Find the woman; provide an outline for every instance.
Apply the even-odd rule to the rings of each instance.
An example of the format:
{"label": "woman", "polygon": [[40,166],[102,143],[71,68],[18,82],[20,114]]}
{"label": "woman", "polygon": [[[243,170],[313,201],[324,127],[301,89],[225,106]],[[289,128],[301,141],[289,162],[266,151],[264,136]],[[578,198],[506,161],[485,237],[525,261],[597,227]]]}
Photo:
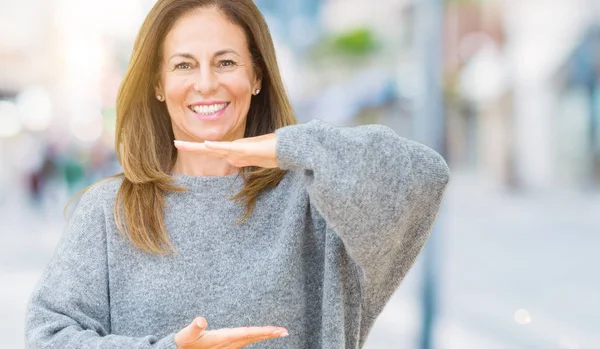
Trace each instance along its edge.
{"label": "woman", "polygon": [[427,239],[450,175],[444,160],[429,148],[401,137],[381,124],[340,129],[317,120],[297,125],[282,84],[271,38],[263,18],[251,0],[159,0],[146,18],[135,44],[132,59],[118,97],[116,148],[124,173],[96,184],[83,195],[55,254],[29,301],[26,329],[29,348],[241,348],[257,341],[255,348],[361,348],[378,314],[399,285]]}

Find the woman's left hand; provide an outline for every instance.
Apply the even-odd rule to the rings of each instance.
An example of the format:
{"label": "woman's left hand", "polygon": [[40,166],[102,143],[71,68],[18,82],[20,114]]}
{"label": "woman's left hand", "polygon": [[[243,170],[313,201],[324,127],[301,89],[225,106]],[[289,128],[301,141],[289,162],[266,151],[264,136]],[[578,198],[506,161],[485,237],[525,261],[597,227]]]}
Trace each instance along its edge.
{"label": "woman's left hand", "polygon": [[231,142],[212,142],[206,141],[203,143],[196,142],[176,141],[174,143],[177,149],[181,151],[189,151],[226,159],[232,166],[238,167],[255,166],[265,168],[275,168],[279,167],[276,157],[276,148],[277,136],[273,133],[268,134],[255,137],[242,138]]}

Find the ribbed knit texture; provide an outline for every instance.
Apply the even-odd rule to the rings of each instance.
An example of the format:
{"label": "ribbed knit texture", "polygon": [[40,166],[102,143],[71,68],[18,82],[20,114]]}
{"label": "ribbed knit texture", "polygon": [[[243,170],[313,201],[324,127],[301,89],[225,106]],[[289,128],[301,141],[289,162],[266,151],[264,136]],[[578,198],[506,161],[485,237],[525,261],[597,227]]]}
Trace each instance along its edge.
{"label": "ribbed knit texture", "polygon": [[321,121],[314,120],[304,124],[289,126],[277,130],[277,159],[282,169],[290,170],[276,188],[265,190],[259,197],[253,214],[242,225],[235,225],[245,212],[245,206],[229,199],[244,186],[241,176],[205,177],[174,175],[177,183],[188,188],[187,192],[167,193],[165,219],[169,236],[179,253],[174,256],[154,256],[140,252],[119,234],[113,218],[114,201],[121,179],[106,180],[95,185],[82,196],[55,253],[30,299],[26,320],[26,337],[29,348],[136,349],[148,348],[175,349],[174,334],[200,315],[208,319],[208,330],[229,327],[274,325],[288,328],[289,337],[259,342],[247,347],[258,349],[321,349],[361,348],[375,320],[414,262],[429,235],[449,178],[449,170],[443,158],[428,147],[401,137],[386,126],[335,127]]}

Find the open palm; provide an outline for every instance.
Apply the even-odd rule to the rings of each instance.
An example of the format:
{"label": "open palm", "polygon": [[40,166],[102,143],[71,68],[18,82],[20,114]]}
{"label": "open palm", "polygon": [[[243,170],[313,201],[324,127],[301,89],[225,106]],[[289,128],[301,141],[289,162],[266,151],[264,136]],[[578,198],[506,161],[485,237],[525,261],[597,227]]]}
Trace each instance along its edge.
{"label": "open palm", "polygon": [[255,166],[265,168],[274,168],[279,167],[276,157],[276,148],[277,136],[273,133],[268,134],[255,137],[242,138],[231,142],[213,142],[206,141],[202,143],[197,142],[175,141],[174,143],[178,150],[200,153],[212,156],[226,159],[232,166],[238,167]]}

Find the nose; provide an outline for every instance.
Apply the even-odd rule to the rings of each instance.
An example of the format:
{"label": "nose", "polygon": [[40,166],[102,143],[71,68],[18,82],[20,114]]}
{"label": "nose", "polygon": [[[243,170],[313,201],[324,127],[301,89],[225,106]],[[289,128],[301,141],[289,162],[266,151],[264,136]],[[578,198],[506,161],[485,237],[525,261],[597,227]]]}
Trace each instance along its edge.
{"label": "nose", "polygon": [[195,77],[194,82],[194,89],[198,92],[203,95],[209,95],[215,92],[218,88],[219,84],[218,80],[218,76],[213,72],[209,65],[203,65],[198,71]]}

